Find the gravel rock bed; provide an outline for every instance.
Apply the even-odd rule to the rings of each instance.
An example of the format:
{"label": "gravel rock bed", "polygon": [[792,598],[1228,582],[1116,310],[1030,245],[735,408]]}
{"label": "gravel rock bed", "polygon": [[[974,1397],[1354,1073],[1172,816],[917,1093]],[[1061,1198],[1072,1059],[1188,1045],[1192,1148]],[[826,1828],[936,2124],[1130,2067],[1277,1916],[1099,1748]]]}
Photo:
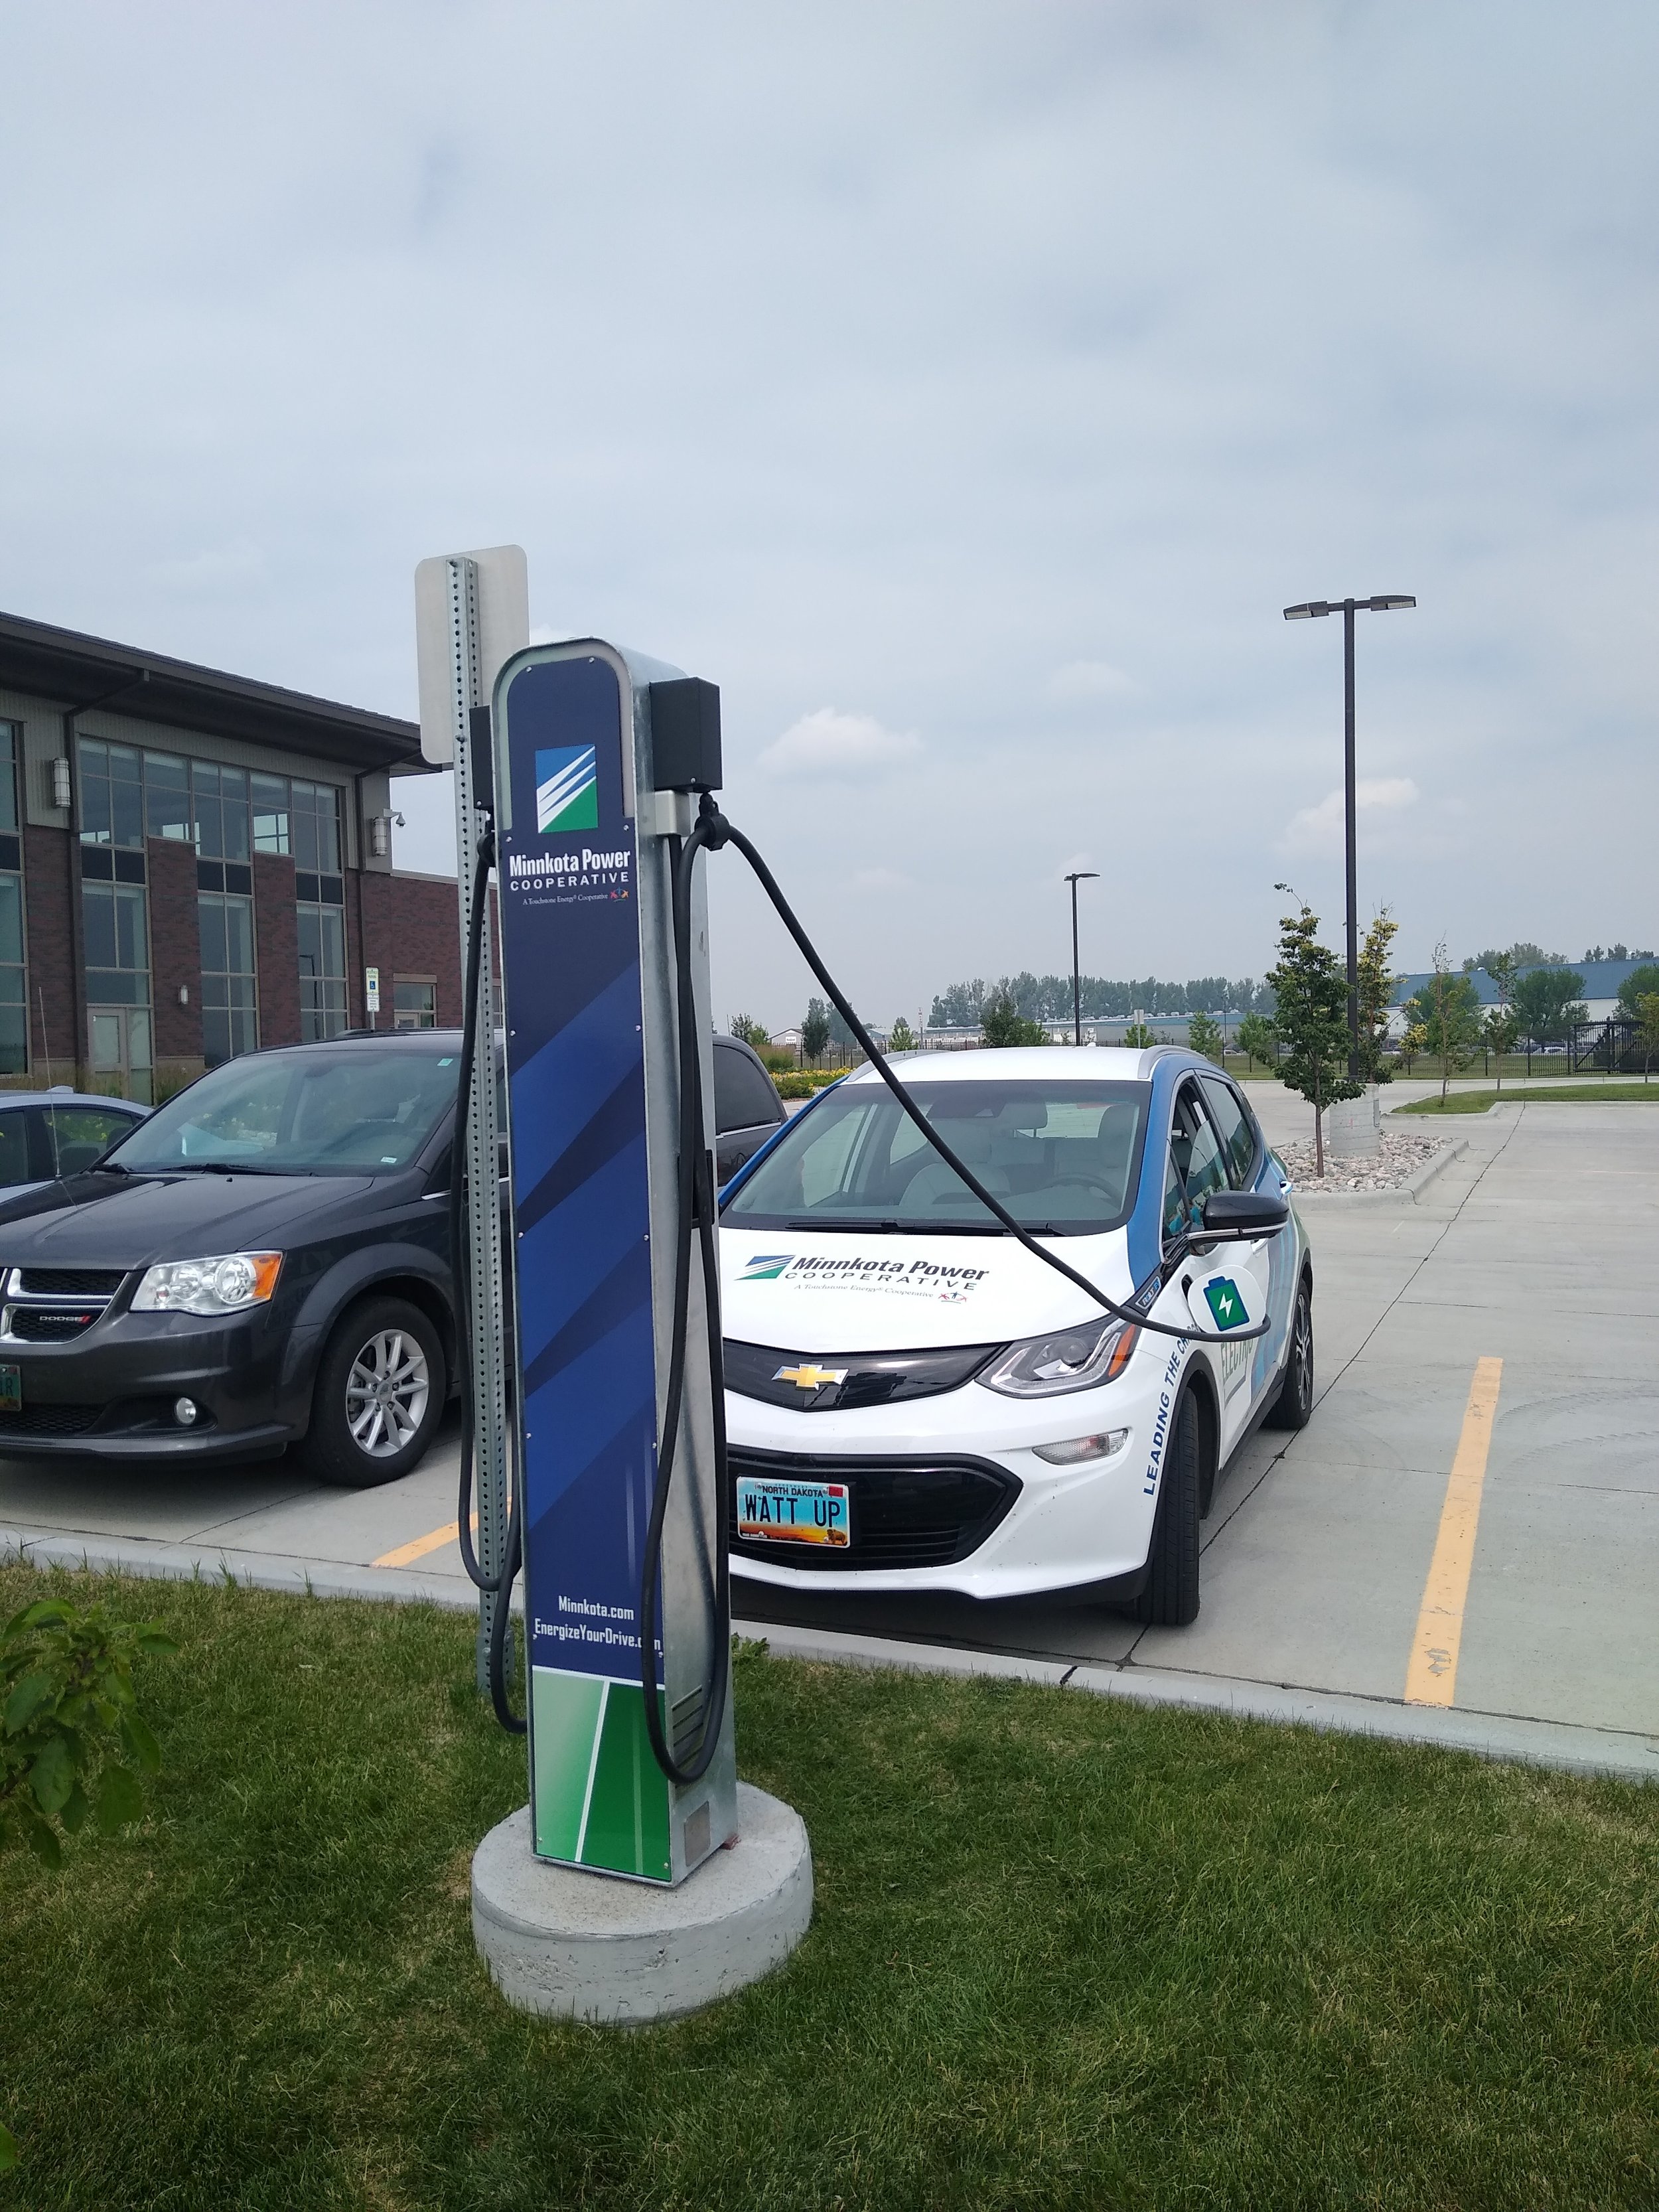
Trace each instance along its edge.
{"label": "gravel rock bed", "polygon": [[1381,1156],[1372,1159],[1337,1161],[1327,1149],[1325,1176],[1317,1178],[1314,1173],[1315,1152],[1311,1139],[1304,1143],[1281,1143],[1273,1147],[1288,1170],[1298,1194],[1340,1193],[1352,1191],[1383,1192],[1401,1189],[1411,1177],[1445,1149],[1449,1140],[1442,1135],[1408,1135],[1383,1129]]}

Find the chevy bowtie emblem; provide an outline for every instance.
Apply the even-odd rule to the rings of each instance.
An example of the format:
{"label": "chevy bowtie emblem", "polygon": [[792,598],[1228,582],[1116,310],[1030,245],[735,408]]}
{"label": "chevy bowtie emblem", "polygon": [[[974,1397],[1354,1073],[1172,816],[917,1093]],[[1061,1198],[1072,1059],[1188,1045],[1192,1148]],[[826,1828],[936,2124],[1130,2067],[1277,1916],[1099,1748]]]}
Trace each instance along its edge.
{"label": "chevy bowtie emblem", "polygon": [[842,1383],[846,1380],[848,1370],[842,1369],[830,1369],[809,1364],[793,1367],[783,1367],[776,1370],[774,1379],[792,1382],[803,1390],[810,1391],[826,1385]]}

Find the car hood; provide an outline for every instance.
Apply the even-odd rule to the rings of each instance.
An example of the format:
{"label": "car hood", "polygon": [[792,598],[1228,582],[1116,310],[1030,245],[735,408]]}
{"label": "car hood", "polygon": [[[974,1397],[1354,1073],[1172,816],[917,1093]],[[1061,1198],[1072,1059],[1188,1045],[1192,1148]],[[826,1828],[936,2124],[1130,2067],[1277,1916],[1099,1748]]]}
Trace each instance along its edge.
{"label": "car hood", "polygon": [[286,1238],[372,1189],[375,1177],[268,1176],[216,1172],[139,1177],[94,1172],[35,1188],[0,1206],[0,1266],[99,1266],[126,1269],[162,1260],[194,1258],[241,1249],[283,1249]]}
{"label": "car hood", "polygon": [[[720,1231],[723,1333],[733,1340],[808,1352],[896,1350],[1006,1341],[1100,1317],[1100,1309],[1012,1237],[799,1232],[724,1228]],[[1121,1230],[1096,1236],[1050,1239],[1057,1256],[1120,1300],[1131,1293],[1125,1232]]]}

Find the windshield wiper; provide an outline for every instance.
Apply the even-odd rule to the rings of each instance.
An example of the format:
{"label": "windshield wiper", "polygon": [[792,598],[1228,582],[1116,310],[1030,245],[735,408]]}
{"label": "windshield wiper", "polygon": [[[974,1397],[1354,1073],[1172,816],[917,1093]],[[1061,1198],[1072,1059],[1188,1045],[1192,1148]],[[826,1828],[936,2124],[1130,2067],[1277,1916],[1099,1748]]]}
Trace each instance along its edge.
{"label": "windshield wiper", "polygon": [[983,1223],[903,1221],[890,1218],[874,1220],[846,1217],[827,1216],[805,1218],[787,1218],[783,1226],[791,1231],[834,1231],[865,1234],[945,1235],[1009,1234],[1008,1231],[989,1216]]}
{"label": "windshield wiper", "polygon": [[196,1173],[234,1175],[287,1176],[306,1173],[309,1170],[295,1168],[284,1168],[238,1162],[183,1160],[144,1171],[159,1174]]}

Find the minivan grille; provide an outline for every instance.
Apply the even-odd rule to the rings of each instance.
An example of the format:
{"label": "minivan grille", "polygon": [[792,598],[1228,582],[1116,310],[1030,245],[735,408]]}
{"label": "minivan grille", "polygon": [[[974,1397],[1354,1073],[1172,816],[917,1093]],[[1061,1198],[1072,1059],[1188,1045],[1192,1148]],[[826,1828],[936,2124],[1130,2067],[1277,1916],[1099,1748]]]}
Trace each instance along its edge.
{"label": "minivan grille", "polygon": [[0,1449],[9,1440],[22,1436],[70,1436],[85,1433],[95,1426],[106,1409],[100,1405],[32,1404],[13,1412],[0,1411]]}
{"label": "minivan grille", "polygon": [[124,1278],[124,1271],[118,1270],[22,1267],[15,1272],[15,1287],[21,1295],[46,1297],[58,1297],[110,1299],[119,1288]]}

